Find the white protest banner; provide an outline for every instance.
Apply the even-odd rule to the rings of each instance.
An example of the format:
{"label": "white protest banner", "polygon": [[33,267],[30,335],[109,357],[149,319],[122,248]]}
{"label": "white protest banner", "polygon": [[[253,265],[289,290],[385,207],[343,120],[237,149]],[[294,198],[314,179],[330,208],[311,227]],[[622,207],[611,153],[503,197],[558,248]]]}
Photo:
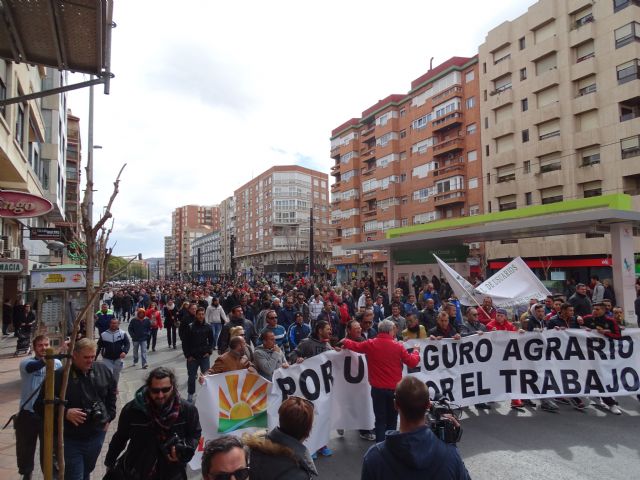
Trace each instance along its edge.
{"label": "white protest banner", "polygon": [[367,374],[366,361],[362,355],[351,352],[337,352],[331,351],[306,359],[302,363],[291,366],[287,369],[280,369],[274,372],[273,383],[268,399],[269,429],[278,426],[278,409],[283,400],[292,395],[302,397],[314,403],[314,422],[310,436],[304,443],[312,453],[328,443],[331,429],[372,429],[374,424],[373,410]]}
{"label": "white protest banner", "polygon": [[[439,265],[444,276],[462,305],[476,305],[476,301],[474,301],[473,292],[474,286],[465,279],[437,256],[438,255],[433,254]],[[481,299],[478,303],[482,303]]]}
{"label": "white protest banner", "polygon": [[426,383],[433,392],[442,394],[457,405],[466,406],[482,402],[553,397],[606,396],[630,395],[640,393],[640,329],[626,329],[621,339],[608,338],[600,334],[578,329],[571,330],[518,333],[514,332],[493,332],[467,337],[457,341],[451,339],[438,341],[414,340],[405,344],[409,349],[418,343],[421,347],[421,362],[415,369],[405,370],[405,374],[415,375]]}
{"label": "white protest banner", "polygon": [[224,434],[230,434],[238,436],[263,428],[267,428],[267,398],[271,383],[259,375],[242,370],[206,376],[204,385],[200,388],[196,400],[196,405],[198,409],[202,431],[202,437],[193,459],[190,463],[190,467],[195,470],[199,469],[203,450],[203,445],[209,440]]}
{"label": "white protest banner", "polygon": [[[492,298],[494,306],[504,308],[527,304],[532,297],[540,300],[551,294],[521,258],[517,257],[491,277],[475,288],[438,257],[434,255],[446,278],[462,304],[468,306],[482,304],[484,297]],[[475,297],[475,302],[471,296]]]}

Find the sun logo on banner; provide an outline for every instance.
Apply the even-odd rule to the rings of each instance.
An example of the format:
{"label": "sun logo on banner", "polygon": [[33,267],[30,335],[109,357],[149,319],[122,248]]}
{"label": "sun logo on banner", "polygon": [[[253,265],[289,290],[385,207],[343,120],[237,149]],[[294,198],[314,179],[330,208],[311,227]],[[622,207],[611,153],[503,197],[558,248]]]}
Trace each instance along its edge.
{"label": "sun logo on banner", "polygon": [[258,375],[247,373],[241,385],[238,373],[225,376],[226,384],[226,389],[222,384],[219,388],[219,418],[218,433],[228,433],[240,429],[252,427],[257,428],[267,428],[267,392],[268,382]]}

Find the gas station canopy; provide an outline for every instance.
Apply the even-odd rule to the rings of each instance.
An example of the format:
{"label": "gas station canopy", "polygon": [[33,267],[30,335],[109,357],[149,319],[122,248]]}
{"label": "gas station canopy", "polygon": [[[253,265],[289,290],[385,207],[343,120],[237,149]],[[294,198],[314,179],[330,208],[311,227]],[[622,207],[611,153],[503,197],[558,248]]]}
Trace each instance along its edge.
{"label": "gas station canopy", "polygon": [[45,0],[35,1],[13,0],[0,0],[0,13],[2,20],[0,24],[0,56],[18,63],[36,64],[58,69],[90,74],[101,77],[110,72],[110,43],[113,2],[109,0]]}

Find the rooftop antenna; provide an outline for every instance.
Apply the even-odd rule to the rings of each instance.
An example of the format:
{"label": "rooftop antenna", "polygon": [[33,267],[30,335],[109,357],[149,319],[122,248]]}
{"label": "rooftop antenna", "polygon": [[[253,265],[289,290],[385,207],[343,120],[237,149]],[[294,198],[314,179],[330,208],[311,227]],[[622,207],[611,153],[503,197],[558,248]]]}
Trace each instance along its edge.
{"label": "rooftop antenna", "polygon": [[434,58],[435,57],[431,57],[430,60],[430,66],[429,71],[433,70],[432,69],[432,66]]}

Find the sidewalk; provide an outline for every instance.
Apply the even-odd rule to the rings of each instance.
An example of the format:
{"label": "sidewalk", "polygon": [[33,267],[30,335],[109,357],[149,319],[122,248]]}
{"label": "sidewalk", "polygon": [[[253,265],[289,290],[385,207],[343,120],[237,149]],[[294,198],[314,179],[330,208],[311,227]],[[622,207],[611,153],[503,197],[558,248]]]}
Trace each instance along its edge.
{"label": "sidewalk", "polygon": [[[26,356],[12,357],[15,351],[16,339],[12,337],[0,337],[0,427],[7,421],[10,416],[18,411],[20,391],[20,384],[19,363]],[[175,370],[181,395],[186,398],[186,390],[187,378],[186,363],[179,346],[176,350],[167,348],[165,331],[159,331],[156,352],[148,353],[149,367],[166,366]],[[125,367],[121,374],[119,383],[118,414],[126,402],[132,399],[137,389],[142,385],[149,370],[142,370],[139,363],[136,368],[132,368],[132,352],[125,358]],[[14,430],[10,427],[0,431],[0,479],[19,479],[16,463]],[[99,459],[92,475],[92,479],[101,479],[105,473],[104,460],[110,440],[117,427],[117,418],[110,427]],[[39,453],[35,452],[36,467],[33,476],[34,480],[43,478],[38,463]],[[188,470],[189,479],[200,479],[199,473]],[[128,323],[122,323],[122,330],[128,329]]]}

